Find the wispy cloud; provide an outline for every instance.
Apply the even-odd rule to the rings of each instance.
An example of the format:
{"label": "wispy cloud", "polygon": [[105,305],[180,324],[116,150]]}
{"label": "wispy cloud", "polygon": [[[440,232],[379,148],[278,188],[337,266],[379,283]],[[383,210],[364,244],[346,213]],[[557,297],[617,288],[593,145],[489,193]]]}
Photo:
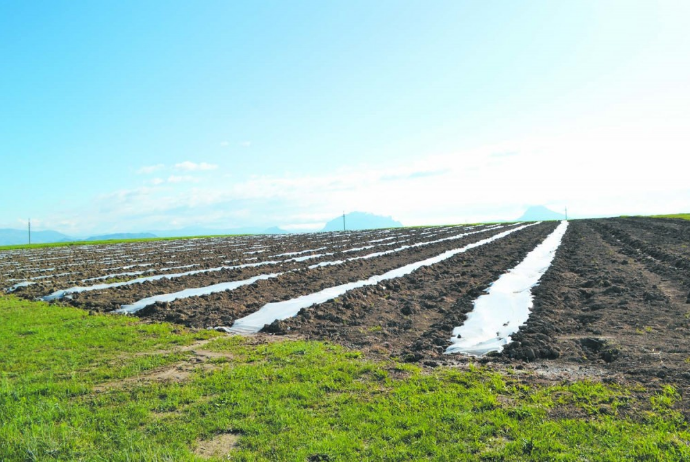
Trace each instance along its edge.
{"label": "wispy cloud", "polygon": [[443,168],[438,170],[422,170],[410,172],[405,172],[400,174],[382,175],[381,178],[382,181],[394,181],[408,179],[425,178],[429,177],[440,176],[450,172],[450,168]]}
{"label": "wispy cloud", "polygon": [[518,152],[512,151],[506,151],[502,152],[495,152],[491,154],[490,155],[491,158],[501,158],[510,157],[518,155]]}
{"label": "wispy cloud", "polygon": [[243,141],[238,144],[243,147],[250,147],[252,143],[251,141]]}
{"label": "wispy cloud", "polygon": [[150,174],[163,169],[166,166],[163,164],[157,164],[155,165],[145,166],[140,168],[136,173],[139,174]]}
{"label": "wispy cloud", "polygon": [[193,176],[187,175],[178,176],[174,175],[172,175],[167,178],[168,183],[181,183],[190,182],[194,183],[199,182],[199,178]]}
{"label": "wispy cloud", "polygon": [[[90,210],[62,211],[50,220],[72,220],[74,229],[97,225],[100,231],[162,229],[178,226],[200,225],[213,228],[281,225],[289,229],[314,228],[345,211],[364,211],[393,217],[407,225],[473,222],[515,218],[522,214],[526,204],[541,204],[560,210],[565,204],[574,216],[673,212],[690,208],[690,192],[682,169],[668,167],[676,164],[682,147],[690,145],[690,135],[679,126],[672,132],[666,130],[664,138],[652,137],[643,131],[600,127],[570,135],[522,139],[476,149],[421,156],[415,161],[374,165],[355,165],[332,171],[296,174],[243,176],[240,172],[220,182],[201,181],[203,172],[183,172],[149,180],[146,187],[120,191],[94,199]],[[617,156],[606,153],[626,153],[626,162]],[[650,162],[650,153],[654,153],[654,162]],[[516,153],[498,156],[494,153]]]}
{"label": "wispy cloud", "polygon": [[204,171],[217,169],[217,165],[204,162],[196,163],[189,161],[179,163],[175,164],[175,169],[185,171]]}
{"label": "wispy cloud", "polygon": [[305,230],[312,231],[318,231],[322,229],[326,224],[326,222],[317,222],[315,223],[302,223],[281,225],[280,224],[280,228],[288,231],[292,231],[296,230],[301,231]]}
{"label": "wispy cloud", "polygon": [[222,141],[219,143],[221,147],[228,147],[230,144],[230,142],[228,141]]}

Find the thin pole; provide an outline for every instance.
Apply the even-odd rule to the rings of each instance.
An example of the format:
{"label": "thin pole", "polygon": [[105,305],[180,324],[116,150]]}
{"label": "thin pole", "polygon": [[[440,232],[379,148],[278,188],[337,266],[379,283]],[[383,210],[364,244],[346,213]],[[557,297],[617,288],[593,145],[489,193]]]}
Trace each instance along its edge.
{"label": "thin pole", "polygon": [[565,219],[566,221],[568,220],[567,209],[567,205],[565,208]]}
{"label": "thin pole", "polygon": [[28,243],[31,244],[31,226],[30,217],[28,220]]}
{"label": "thin pole", "polygon": [[346,231],[346,220],[344,210],[343,213],[343,231]]}

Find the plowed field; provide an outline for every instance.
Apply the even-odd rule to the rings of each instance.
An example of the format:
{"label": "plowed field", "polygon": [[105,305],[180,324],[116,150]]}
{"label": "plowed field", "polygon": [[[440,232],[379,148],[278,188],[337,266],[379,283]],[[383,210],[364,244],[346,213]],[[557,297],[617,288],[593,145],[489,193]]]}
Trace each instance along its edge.
{"label": "plowed field", "polygon": [[[475,301],[497,279],[516,265],[557,227],[556,221],[529,225],[459,226],[277,236],[251,236],[5,251],[0,253],[0,286],[26,299],[42,298],[100,312],[112,312],[139,302],[144,304],[133,314],[152,321],[167,321],[199,328],[225,327],[271,303],[289,300],[345,284],[354,283],[470,245],[466,251],[418,268],[408,274],[350,290],[326,301],[301,310],[296,316],[266,324],[263,333],[330,340],[377,356],[392,357],[429,366],[460,364],[478,359],[458,354],[445,354],[454,328],[463,324]],[[533,290],[532,313],[502,352],[479,358],[481,362],[535,371],[544,379],[591,378],[649,383],[675,383],[686,389],[690,382],[690,221],[669,219],[621,218],[571,221],[550,267]],[[230,291],[217,285],[235,281],[245,281]],[[191,296],[179,292],[193,287],[203,294]],[[484,240],[511,230],[490,243]]]}

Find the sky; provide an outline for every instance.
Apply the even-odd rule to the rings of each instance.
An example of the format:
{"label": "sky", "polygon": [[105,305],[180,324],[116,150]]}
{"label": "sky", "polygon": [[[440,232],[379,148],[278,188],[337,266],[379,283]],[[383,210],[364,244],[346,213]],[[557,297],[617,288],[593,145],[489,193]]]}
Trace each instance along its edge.
{"label": "sky", "polygon": [[690,212],[690,183],[687,179],[690,132],[690,11],[689,1],[438,1],[386,0],[229,2],[225,1],[39,1],[7,0],[0,5],[0,228],[23,228],[30,216],[33,229],[51,229],[74,235],[199,227],[214,229],[281,226],[287,229],[318,229],[342,212],[360,211],[390,216],[406,225],[457,223],[517,218],[529,205],[542,205],[577,216]]}

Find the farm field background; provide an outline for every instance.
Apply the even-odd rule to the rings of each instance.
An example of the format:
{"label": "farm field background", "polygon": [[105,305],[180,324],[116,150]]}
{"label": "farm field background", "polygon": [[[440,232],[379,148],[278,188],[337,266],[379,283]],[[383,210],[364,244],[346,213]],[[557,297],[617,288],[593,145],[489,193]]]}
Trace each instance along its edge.
{"label": "farm field background", "polygon": [[[538,458],[587,453],[615,458],[663,455],[680,459],[688,455],[687,400],[690,382],[690,345],[685,341],[690,327],[690,221],[633,217],[629,218],[571,221],[551,265],[534,289],[533,312],[502,352],[478,358],[446,353],[454,327],[463,325],[476,299],[556,229],[558,222],[417,228],[278,236],[237,236],[0,251],[0,285],[12,294],[3,298],[4,338],[2,412],[11,424],[2,428],[5,458],[91,458],[99,448],[109,448],[121,458],[193,458],[229,453],[237,458],[334,460],[340,458]],[[230,336],[210,329],[232,330],[235,322],[274,304],[354,283],[349,290],[289,317],[251,327],[260,334]],[[399,276],[394,272],[420,262],[431,262]],[[394,275],[375,284],[356,284],[385,274]],[[126,311],[142,319],[103,314]]]}

